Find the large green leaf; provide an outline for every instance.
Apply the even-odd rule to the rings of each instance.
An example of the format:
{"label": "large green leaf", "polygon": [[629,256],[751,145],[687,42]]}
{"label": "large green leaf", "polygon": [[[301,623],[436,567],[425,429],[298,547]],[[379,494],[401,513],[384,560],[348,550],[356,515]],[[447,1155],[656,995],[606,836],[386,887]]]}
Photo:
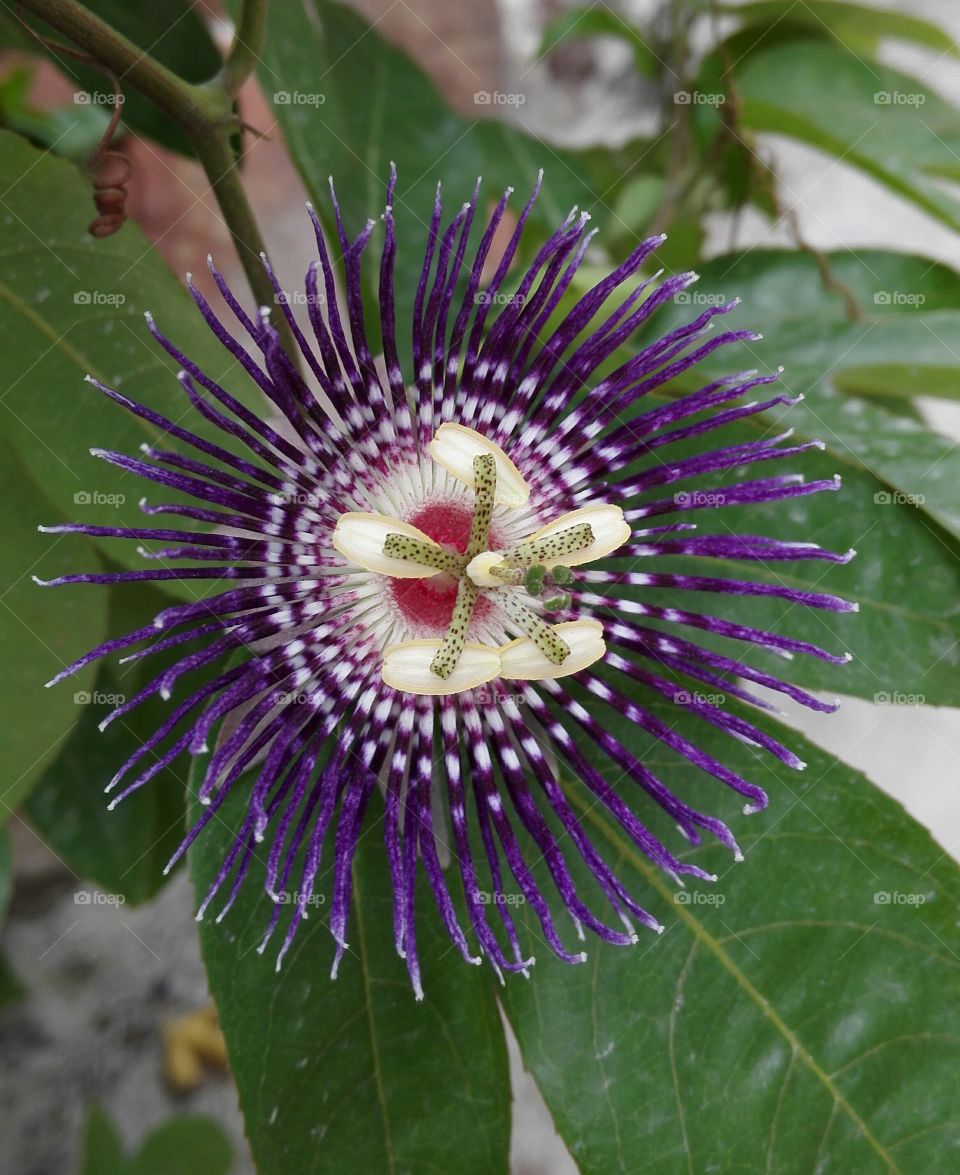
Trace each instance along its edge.
{"label": "large green leaf", "polygon": [[[841,670],[800,657],[785,672],[806,684],[868,697],[897,690],[923,696],[930,704],[956,704],[960,659],[960,560],[956,538],[960,523],[953,486],[960,477],[960,458],[949,441],[929,431],[912,415],[836,391],[834,381],[869,358],[901,363],[908,354],[888,345],[894,335],[919,360],[940,355],[958,293],[957,275],[924,259],[880,253],[830,256],[832,272],[871,314],[862,323],[847,320],[840,295],[825,290],[814,261],[796,253],[761,251],[718,258],[701,267],[701,281],[681,300],[658,313],[654,327],[657,334],[690,319],[710,300],[742,294],[745,305],[723,324],[761,329],[763,340],[721,348],[681,381],[685,390],[737,369],[787,367],[780,385],[807,398],[790,409],[773,409],[717,440],[723,444],[793,427],[798,441],[822,437],[828,450],[792,459],[791,466],[811,479],[841,473],[844,483],[841,495],[818,495],[786,504],[702,513],[696,521],[705,530],[763,533],[816,542],[835,550],[857,547],[858,557],[846,566],[828,568],[809,563],[750,566],[749,576],[810,590],[831,591],[860,602],[859,615],[836,616],[767,601],[751,603],[750,620],[854,655],[854,662]],[[925,303],[873,303],[876,290],[908,292],[926,298]],[[717,599],[703,602],[706,610],[743,620],[742,606]],[[720,573],[739,578],[745,567],[731,562]],[[697,570],[709,575],[716,562],[704,559]],[[665,606],[677,606],[677,597],[662,593]],[[735,471],[720,482],[741,479]]]}
{"label": "large green leaf", "polygon": [[5,671],[0,679],[0,698],[4,727],[3,771],[0,777],[0,825],[18,805],[46,766],[57,757],[69,732],[83,711],[74,696],[89,689],[94,675],[89,668],[58,688],[47,690],[43,684],[78,655],[77,639],[94,644],[104,637],[107,615],[106,593],[80,590],[74,593],[37,587],[30,576],[53,577],[85,563],[97,565],[93,545],[80,536],[52,536],[36,533],[37,515],[57,522],[55,508],[42,495],[10,449],[0,447],[0,531],[3,535],[3,614]]}
{"label": "large green leaf", "polygon": [[[443,932],[428,889],[418,890],[418,944],[424,963],[425,1001],[416,1003],[403,964],[393,949],[390,879],[381,837],[375,824],[361,844],[354,870],[354,897],[348,951],[335,982],[329,978],[334,946],[320,904],[303,925],[278,975],[271,959],[278,943],[263,957],[255,952],[274,907],[262,890],[262,862],[255,862],[235,907],[219,926],[210,917],[201,924],[201,945],[240,1096],[248,1136],[260,1172],[327,1170],[414,1172],[468,1168],[488,1173],[506,1172],[510,1118],[510,1090],[505,1044],[489,975],[466,966]],[[191,868],[199,895],[204,894],[226,851],[249,788],[241,786],[191,851]],[[193,772],[191,791],[203,776]]]}
{"label": "large green leaf", "polygon": [[[124,699],[134,695],[177,659],[178,649],[126,665],[102,664],[85,704],[79,707],[82,717],[56,758],[47,768],[26,804],[31,823],[74,873],[135,903],[149,899],[168,879],[163,870],[185,832],[186,761],[175,761],[111,812],[103,788],[119,768],[169,716],[170,704],[155,696],[100,732],[99,721]],[[153,616],[174,601],[147,585],[128,585],[110,590],[109,631],[117,636],[149,623]],[[152,760],[148,756],[124,781],[129,784]],[[203,680],[199,677],[192,687],[197,689]]]}
{"label": "large green leaf", "polygon": [[780,43],[741,58],[736,71],[741,123],[746,129],[786,134],[843,159],[844,163],[861,169],[954,229],[960,229],[960,201],[939,181],[960,178],[960,135],[956,110],[918,80],[881,65],[865,61],[831,42],[810,39]]}
{"label": "large green leaf", "polygon": [[[151,3],[131,5],[123,0],[86,0],[85,5],[153,58],[189,82],[200,82],[212,77],[220,67],[221,58],[198,8],[185,0],[155,0]],[[87,104],[80,102],[74,107],[74,118],[95,103],[112,112],[113,85],[106,75],[92,67],[74,60],[53,46],[46,48],[25,33],[21,25],[8,11],[0,15],[0,43],[23,51],[44,53],[76,84],[78,95],[88,95],[91,101]],[[124,97],[122,120],[125,126],[174,150],[192,154],[185,137],[168,116],[121,79],[121,89]],[[33,25],[56,44],[63,39],[54,30],[40,22],[30,20]]]}
{"label": "large green leaf", "polygon": [[148,1136],[137,1153],[131,1156],[126,1154],[118,1131],[106,1113],[94,1103],[88,1113],[83,1142],[82,1175],[178,1175],[187,1170],[195,1170],[203,1175],[227,1175],[233,1158],[231,1145],[221,1126],[213,1119],[197,1116],[180,1116],[165,1122]]}
{"label": "large green leaf", "polygon": [[[302,0],[299,4],[273,5],[259,77],[273,106],[291,152],[322,217],[329,217],[328,177],[333,176],[349,230],[358,232],[365,220],[382,216],[389,163],[395,160],[399,175],[395,206],[399,244],[396,266],[398,329],[403,362],[413,297],[422,264],[437,182],[442,182],[445,205],[450,213],[471,196],[477,176],[484,175],[485,203],[496,200],[507,185],[516,185],[519,198],[525,197],[542,166],[550,175],[531,218],[532,233],[552,231],[575,203],[602,217],[604,209],[588,186],[576,157],[497,121],[472,121],[452,112],[420,69],[345,5],[327,0]],[[522,95],[477,94],[477,120],[496,112],[501,99],[516,103],[522,120]],[[368,293],[377,290],[380,251],[370,248],[364,265]]]}
{"label": "large green leaf", "polygon": [[[810,765],[800,777],[740,747],[737,761],[772,796],[768,811],[745,819],[732,795],[671,759],[669,783],[685,800],[727,816],[746,854],[741,865],[713,846],[680,853],[720,877],[714,886],[697,881],[679,892],[623,839],[601,808],[573,784],[569,791],[589,833],[631,889],[667,926],[662,937],[644,936],[633,951],[592,944],[585,966],[538,965],[530,983],[508,982],[503,1005],[559,1130],[583,1171],[664,1173],[715,1170],[913,1172],[950,1170],[960,1143],[960,1124],[956,1112],[960,1066],[960,934],[955,916],[960,890],[957,865],[903,809],[858,774],[792,733],[788,742]],[[721,736],[670,708],[660,715],[725,762],[735,759]],[[647,764],[665,770],[663,748],[644,744],[622,724],[614,733],[644,750]],[[666,818],[651,822],[675,847],[677,836]]]}
{"label": "large green leaf", "polygon": [[793,3],[789,0],[752,0],[743,4],[724,3],[717,6],[719,11],[736,18],[739,23],[748,26],[748,32],[740,37],[745,46],[752,41],[756,49],[765,44],[768,33],[801,30],[807,35],[830,36],[857,52],[869,55],[876,52],[881,40],[888,38],[910,42],[946,54],[957,54],[957,46],[949,34],[937,25],[904,12],[836,0],[806,0],[802,3]]}
{"label": "large green leaf", "polygon": [[[71,164],[38,151],[14,135],[0,131],[0,165],[7,189],[3,195],[4,269],[0,284],[0,324],[6,341],[0,356],[0,379],[5,389],[1,418],[8,439],[61,517],[108,525],[145,525],[137,502],[146,493],[152,501],[174,501],[177,495],[89,456],[88,448],[100,446],[137,456],[140,443],[157,438],[158,432],[83,382],[88,372],[201,434],[216,431],[194,411],[176,381],[177,365],[151,338],[142,317],[150,309],[161,328],[203,368],[243,398],[251,396],[251,381],[213,338],[190,299],[139,230],[130,223],[108,240],[93,240],[85,230],[90,217],[88,183]],[[102,540],[113,558],[136,567],[145,566],[132,544]],[[49,522],[46,505],[28,505],[26,522]]]}
{"label": "large green leaf", "polygon": [[736,314],[736,324],[763,332],[762,340],[720,350],[696,371],[696,380],[743,366],[771,370],[784,365],[783,385],[807,399],[784,413],[773,412],[764,417],[763,428],[779,415],[804,438],[821,437],[841,467],[859,467],[875,475],[881,489],[909,498],[908,507],[960,536],[960,503],[955,489],[960,479],[960,449],[910,416],[888,412],[882,404],[840,394],[839,389],[888,393],[899,381],[905,395],[944,393],[947,371],[952,396],[960,390],[960,363],[955,342],[960,332],[960,274],[926,258],[878,251],[828,254],[832,276],[858,303],[863,319],[850,322],[840,292],[826,288],[813,257],[770,249],[716,257],[699,268],[701,279],[681,302],[656,317],[658,331],[689,319],[705,305],[697,300],[741,296],[744,305]]}

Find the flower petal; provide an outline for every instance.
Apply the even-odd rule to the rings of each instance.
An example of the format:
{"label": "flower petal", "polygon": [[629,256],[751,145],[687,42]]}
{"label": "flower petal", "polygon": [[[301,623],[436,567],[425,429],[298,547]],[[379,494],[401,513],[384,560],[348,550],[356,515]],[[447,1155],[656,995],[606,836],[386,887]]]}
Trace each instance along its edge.
{"label": "flower petal", "polygon": [[529,487],[513,462],[500,447],[481,434],[463,425],[447,422],[441,425],[428,447],[432,459],[459,480],[470,487],[474,487],[473,461],[475,457],[486,454],[492,455],[496,463],[497,481],[495,499],[496,503],[516,508],[525,504],[529,497]]}
{"label": "flower petal", "polygon": [[433,540],[417,528],[407,523],[377,513],[348,512],[340,515],[333,533],[332,542],[337,551],[351,563],[370,571],[396,578],[424,578],[439,574],[438,570],[412,561],[390,557],[384,553],[384,543],[388,534],[397,533],[432,544]]}
{"label": "flower petal", "polygon": [[577,525],[588,524],[594,533],[593,542],[588,546],[545,561],[545,566],[576,566],[605,557],[627,542],[632,532],[620,507],[608,504],[600,504],[582,508],[559,516],[527,538],[524,543],[535,542]]}
{"label": "flower petal", "polygon": [[421,639],[404,642],[387,648],[383,655],[382,678],[387,685],[405,692],[423,695],[443,695],[459,693],[480,686],[498,676],[500,672],[499,650],[493,647],[472,643],[466,644],[452,673],[445,679],[432,672],[430,666],[442,642],[438,639]]}
{"label": "flower petal", "polygon": [[553,664],[536,646],[532,638],[522,637],[500,648],[500,676],[505,679],[533,680],[559,677],[578,672],[603,657],[606,651],[602,624],[594,620],[577,620],[552,626],[557,635],[563,639],[570,649],[570,653],[560,665]]}

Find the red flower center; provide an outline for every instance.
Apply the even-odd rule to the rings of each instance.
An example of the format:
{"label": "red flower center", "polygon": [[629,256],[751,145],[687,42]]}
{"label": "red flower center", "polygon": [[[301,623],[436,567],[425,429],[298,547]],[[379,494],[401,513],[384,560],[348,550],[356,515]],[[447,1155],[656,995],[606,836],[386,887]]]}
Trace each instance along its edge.
{"label": "red flower center", "polygon": [[[457,580],[451,575],[441,573],[430,577],[411,579],[391,579],[390,586],[394,601],[407,622],[425,635],[442,636],[450,623],[457,592]],[[406,520],[442,546],[462,554],[467,550],[473,510],[464,504],[441,501],[427,504]],[[491,610],[490,601],[481,593],[474,610],[474,620],[483,620]],[[492,527],[489,537],[490,549],[496,549],[496,537]]]}

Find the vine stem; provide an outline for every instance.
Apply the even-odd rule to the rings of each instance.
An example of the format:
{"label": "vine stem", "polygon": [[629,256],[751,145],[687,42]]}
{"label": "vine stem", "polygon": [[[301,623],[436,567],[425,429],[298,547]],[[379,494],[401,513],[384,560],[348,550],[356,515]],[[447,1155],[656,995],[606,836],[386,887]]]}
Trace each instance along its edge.
{"label": "vine stem", "polygon": [[[272,306],[275,293],[260,259],[266,247],[238,170],[239,161],[230,140],[239,123],[233,108],[235,96],[256,65],[265,37],[268,0],[244,0],[234,39],[220,73],[208,82],[190,83],[178,76],[76,0],[20,0],[20,5],[85,51],[94,61],[147,98],[173,120],[185,134],[206,175],[256,301],[259,305]],[[299,354],[285,318],[279,314],[274,324],[288,353],[294,358]]]}

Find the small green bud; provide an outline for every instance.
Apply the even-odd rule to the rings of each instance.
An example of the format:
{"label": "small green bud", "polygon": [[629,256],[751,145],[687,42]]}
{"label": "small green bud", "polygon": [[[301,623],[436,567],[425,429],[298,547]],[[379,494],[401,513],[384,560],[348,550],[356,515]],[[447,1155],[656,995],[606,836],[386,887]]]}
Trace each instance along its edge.
{"label": "small green bud", "polygon": [[572,573],[570,569],[563,565],[558,565],[552,569],[551,575],[554,583],[558,585],[562,585],[569,584],[572,579]]}
{"label": "small green bud", "polygon": [[544,600],[544,608],[548,611],[558,611],[568,607],[571,601],[571,596],[567,593],[563,592]]}

